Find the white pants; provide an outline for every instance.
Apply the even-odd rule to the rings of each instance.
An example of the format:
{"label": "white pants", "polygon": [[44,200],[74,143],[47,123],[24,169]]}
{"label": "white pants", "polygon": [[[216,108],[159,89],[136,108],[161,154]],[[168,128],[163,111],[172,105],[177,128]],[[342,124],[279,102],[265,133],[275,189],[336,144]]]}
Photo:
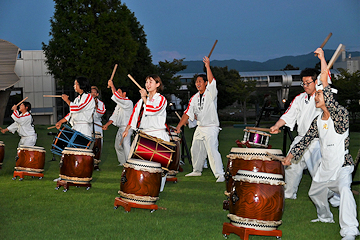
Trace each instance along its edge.
{"label": "white pants", "polygon": [[23,137],[25,136],[21,137],[21,138],[18,145],[20,148],[20,145],[27,146],[35,146],[37,138],[37,134],[36,134],[32,136]]}
{"label": "white pants", "polygon": [[340,194],[339,218],[340,228],[341,226],[340,234],[341,236],[350,235],[359,235],[357,215],[356,204],[353,194],[350,188],[352,181],[352,173],[354,169],[354,166],[347,166],[341,168],[339,172],[336,180],[332,181],[322,182],[318,182],[312,181],[312,183],[309,191],[309,195],[316,207],[317,211],[318,219],[323,222],[328,222],[333,220],[333,215],[330,210],[328,200],[328,191],[330,190],[336,193]]}
{"label": "white pants", "polygon": [[218,150],[218,135],[220,130],[219,127],[214,126],[210,127],[202,127],[198,126],[194,133],[191,149],[192,160],[193,170],[195,172],[202,172],[204,164],[206,159],[207,154],[210,166],[210,167],[215,177],[217,178],[224,175],[223,165],[221,156]]}
{"label": "white pants", "polygon": [[[285,167],[285,198],[296,199],[298,188],[303,174],[303,170],[307,168],[312,178],[314,176],[316,171],[318,167],[321,156],[320,148],[320,144],[318,140],[314,140],[305,151],[299,162],[295,164],[294,163],[289,166]],[[298,142],[300,141],[302,137],[297,136],[291,145],[290,149]]]}
{"label": "white pants", "polygon": [[123,127],[119,127],[118,131],[116,135],[115,141],[115,145],[114,145],[119,163],[123,165],[127,160],[128,159],[131,145],[131,137],[133,130],[131,129],[129,129],[128,135],[125,137],[121,145],[120,144],[120,143],[122,139],[122,135],[126,127],[127,126]]}

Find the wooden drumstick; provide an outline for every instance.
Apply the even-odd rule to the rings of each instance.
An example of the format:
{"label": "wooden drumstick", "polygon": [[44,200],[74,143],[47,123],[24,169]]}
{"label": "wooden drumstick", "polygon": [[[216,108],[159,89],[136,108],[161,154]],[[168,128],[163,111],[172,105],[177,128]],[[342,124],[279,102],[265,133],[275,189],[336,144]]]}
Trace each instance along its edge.
{"label": "wooden drumstick", "polygon": [[343,45],[341,44],[340,43],[337,49],[333,55],[331,59],[328,64],[327,69],[327,70],[331,69],[332,66],[340,55],[342,51],[344,51],[345,50]]}
{"label": "wooden drumstick", "polygon": [[61,99],[62,95],[43,95],[43,97],[60,97]]}
{"label": "wooden drumstick", "polygon": [[[251,127],[246,127],[246,129],[253,130],[263,131],[270,132],[270,128],[265,128]],[[281,131],[282,130],[278,130],[279,134]]]}
{"label": "wooden drumstick", "polygon": [[[118,64],[115,64],[111,77],[109,80],[113,80],[113,78],[115,74],[116,70],[118,66]],[[110,88],[109,84],[107,87],[108,88]]]}
{"label": "wooden drumstick", "polygon": [[126,75],[136,84],[139,89],[143,89],[142,88],[130,74]]}
{"label": "wooden drumstick", "polygon": [[52,126],[47,128],[47,129],[51,129],[56,128],[56,125]]}
{"label": "wooden drumstick", "polygon": [[[323,48],[328,41],[332,35],[331,31],[329,34],[323,42],[320,47],[321,48]],[[315,54],[316,57],[318,54]]]}
{"label": "wooden drumstick", "polygon": [[26,100],[29,98],[27,97],[26,97],[15,106],[18,106]]}
{"label": "wooden drumstick", "polygon": [[208,56],[209,59],[211,55],[218,41],[219,40],[216,40]]}
{"label": "wooden drumstick", "polygon": [[281,162],[284,162],[285,160],[285,158],[283,157],[279,157],[268,152],[265,153],[272,158],[275,158],[273,159],[277,160]]}

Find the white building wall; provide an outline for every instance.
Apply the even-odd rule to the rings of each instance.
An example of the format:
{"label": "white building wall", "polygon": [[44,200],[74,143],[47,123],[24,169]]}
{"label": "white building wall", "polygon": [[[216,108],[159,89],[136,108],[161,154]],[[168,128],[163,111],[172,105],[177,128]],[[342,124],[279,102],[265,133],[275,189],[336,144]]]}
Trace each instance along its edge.
{"label": "white building wall", "polygon": [[43,95],[54,95],[56,91],[55,80],[51,75],[47,74],[48,70],[45,64],[45,56],[42,50],[36,50],[34,51],[22,51],[20,58],[17,59],[15,67],[15,73],[19,76],[20,80],[14,87],[23,89],[23,96],[28,97],[27,101],[31,102],[32,108],[32,113],[35,124],[55,124],[57,119],[56,115],[55,100],[54,98],[44,98]]}

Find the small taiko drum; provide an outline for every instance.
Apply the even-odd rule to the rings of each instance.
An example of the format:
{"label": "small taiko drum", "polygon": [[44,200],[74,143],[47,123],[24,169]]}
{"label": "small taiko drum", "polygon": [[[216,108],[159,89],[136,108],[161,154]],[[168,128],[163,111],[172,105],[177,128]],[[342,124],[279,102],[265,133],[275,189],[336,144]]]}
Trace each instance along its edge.
{"label": "small taiko drum", "polygon": [[46,151],[43,147],[33,146],[27,146],[19,145],[21,146],[17,148],[17,154],[18,158],[16,162],[16,164],[15,171],[20,172],[35,173],[35,174],[44,172],[45,159],[45,155]]}
{"label": "small taiko drum", "polygon": [[233,182],[233,178],[240,169],[244,170],[268,173],[281,174],[284,178],[285,172],[283,165],[278,161],[273,161],[271,157],[267,153],[267,152],[274,155],[279,157],[283,156],[281,149],[273,149],[251,148],[237,148],[233,147],[227,156],[228,160],[226,169],[225,173],[226,185],[226,190],[225,195],[229,196],[232,186]]}
{"label": "small taiko drum", "polygon": [[[284,204],[284,183],[283,168],[281,163],[277,161],[271,161],[270,158],[265,156],[266,153],[261,153],[260,151],[258,159],[263,158],[260,160],[244,160],[244,163],[233,178],[234,181],[230,190],[229,212],[228,216],[232,225],[237,227],[250,228],[258,230],[269,231],[275,230],[282,223],[281,219],[283,214]],[[277,171],[273,166],[267,168],[266,163],[278,162],[280,166]],[[263,165],[258,163],[253,164],[252,161],[262,161]]]}
{"label": "small taiko drum", "polygon": [[92,179],[92,175],[94,166],[94,155],[92,150],[88,149],[72,148],[66,147],[62,152],[62,156],[60,162],[60,175],[61,180],[78,184],[89,184]]}
{"label": "small taiko drum", "polygon": [[157,162],[161,164],[161,166],[167,169],[173,160],[172,160],[175,150],[176,144],[171,142],[165,141],[159,138],[154,137],[144,133],[144,132],[140,131],[134,138],[130,151],[128,159],[132,159],[131,158],[144,160]]}
{"label": "small taiko drum", "polygon": [[5,149],[5,145],[1,140],[0,142],[0,169],[2,169],[3,159],[4,161]]}
{"label": "small taiko drum", "polygon": [[102,145],[102,137],[100,132],[95,132],[95,139],[93,148],[94,158],[94,168],[97,169],[98,169],[99,163],[101,162],[100,157],[101,157]]}
{"label": "small taiko drum", "polygon": [[144,205],[150,205],[155,204],[159,197],[160,188],[161,184],[162,173],[163,171],[160,163],[156,162],[151,162],[143,160],[135,159],[128,159],[124,166],[123,171],[121,176],[120,189],[119,193],[121,198],[125,201],[139,204]]}
{"label": "small taiko drum", "polygon": [[260,147],[267,148],[268,146],[269,140],[271,136],[271,135],[265,132],[259,131],[258,130],[244,129],[244,136],[243,141],[244,143],[247,142],[251,144],[252,146],[256,147]]}

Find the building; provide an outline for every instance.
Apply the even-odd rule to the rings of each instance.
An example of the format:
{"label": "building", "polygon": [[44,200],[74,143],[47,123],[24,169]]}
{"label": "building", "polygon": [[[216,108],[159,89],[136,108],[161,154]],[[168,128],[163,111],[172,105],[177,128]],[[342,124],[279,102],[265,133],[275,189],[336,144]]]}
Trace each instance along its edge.
{"label": "building", "polygon": [[45,125],[55,124],[57,121],[55,98],[44,98],[43,95],[54,95],[56,88],[55,81],[52,75],[48,74],[48,70],[45,61],[45,53],[41,50],[36,50],[32,51],[20,51],[17,58],[15,68],[15,72],[20,79],[13,87],[11,90],[10,96],[12,96],[20,94],[22,98],[28,97],[27,101],[31,103],[32,107],[31,112],[35,124],[47,124]]}
{"label": "building", "polygon": [[341,69],[346,69],[352,74],[355,72],[360,70],[360,57],[352,57],[350,53],[347,58],[346,55],[346,51],[343,51],[340,60],[334,63],[333,68],[336,69],[343,68]]}

